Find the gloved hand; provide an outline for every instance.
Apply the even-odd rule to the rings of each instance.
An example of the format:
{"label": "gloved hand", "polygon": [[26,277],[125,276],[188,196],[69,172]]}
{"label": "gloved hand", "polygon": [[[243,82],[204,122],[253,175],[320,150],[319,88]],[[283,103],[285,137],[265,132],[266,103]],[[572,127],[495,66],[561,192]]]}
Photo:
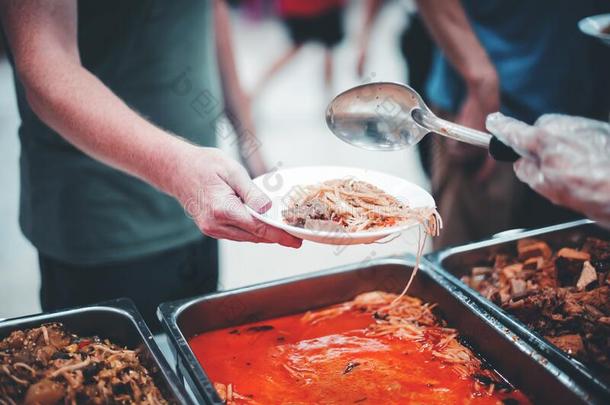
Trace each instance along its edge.
{"label": "gloved hand", "polygon": [[533,126],[495,112],[487,117],[486,126],[489,131],[524,157],[517,161],[514,166],[517,177],[539,193],[553,202],[580,212],[586,216],[597,221],[603,226],[610,228],[610,123],[579,117],[555,114],[542,115]]}

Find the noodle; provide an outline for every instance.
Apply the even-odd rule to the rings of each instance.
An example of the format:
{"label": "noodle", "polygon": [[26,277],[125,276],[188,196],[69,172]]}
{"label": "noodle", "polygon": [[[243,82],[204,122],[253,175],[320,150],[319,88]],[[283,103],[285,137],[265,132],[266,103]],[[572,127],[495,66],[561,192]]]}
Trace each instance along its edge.
{"label": "noodle", "polygon": [[37,403],[52,404],[60,403],[65,404],[89,403],[102,404],[137,404],[148,405],[168,403],[154,381],[153,375],[141,362],[139,352],[124,349],[117,345],[95,336],[89,337],[80,337],[70,333],[59,323],[48,323],[35,328],[12,331],[10,335],[0,340],[0,405]]}
{"label": "noodle", "polygon": [[320,321],[326,321],[350,311],[366,311],[375,315],[376,322],[368,328],[368,335],[373,336],[386,336],[422,342],[422,349],[429,351],[434,357],[452,367],[458,375],[471,377],[477,373],[493,378],[493,373],[483,368],[481,362],[472,351],[459,342],[457,330],[445,327],[433,312],[435,305],[424,303],[418,298],[406,295],[404,291],[399,295],[378,291],[374,291],[359,295],[352,301],[319,311],[309,312],[302,317],[303,321],[313,325]]}
{"label": "noodle", "polygon": [[418,243],[416,255],[416,262],[410,278],[402,293],[395,300],[392,305],[406,294],[419,268],[428,235],[433,237],[438,236],[442,227],[442,220],[435,207],[410,207],[372,184],[349,178],[329,180],[319,184],[295,189],[288,197],[290,201],[289,207],[283,213],[284,220],[291,225],[307,228],[329,229],[328,225],[334,225],[335,229],[351,232],[363,231],[398,226],[414,220],[424,228],[424,234],[422,239],[421,227],[418,230]]}
{"label": "noodle", "polygon": [[381,291],[371,291],[356,296],[353,300],[303,313],[207,332],[189,339],[189,344],[211,379],[220,397],[226,405],[293,404],[354,404],[359,403],[396,405],[409,403],[428,404],[530,404],[525,396],[477,357],[474,351],[461,342],[458,331],[450,327],[435,311],[436,305],[408,295],[402,297]]}
{"label": "noodle", "polygon": [[283,212],[284,220],[289,224],[302,227],[307,227],[309,221],[327,221],[340,226],[347,232],[356,232],[398,226],[414,220],[423,225],[427,233],[433,236],[437,236],[442,226],[441,218],[434,207],[410,207],[378,188],[366,182],[349,178],[329,180],[317,185],[296,188],[289,196],[289,207]]}

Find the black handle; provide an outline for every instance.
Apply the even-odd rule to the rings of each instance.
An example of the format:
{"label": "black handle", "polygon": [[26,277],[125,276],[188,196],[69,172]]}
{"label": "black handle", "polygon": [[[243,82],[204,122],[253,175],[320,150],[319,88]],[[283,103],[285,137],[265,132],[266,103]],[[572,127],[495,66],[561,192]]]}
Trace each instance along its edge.
{"label": "black handle", "polygon": [[495,160],[499,161],[510,162],[514,162],[518,160],[521,156],[510,147],[503,143],[496,136],[492,136],[489,146],[489,153]]}

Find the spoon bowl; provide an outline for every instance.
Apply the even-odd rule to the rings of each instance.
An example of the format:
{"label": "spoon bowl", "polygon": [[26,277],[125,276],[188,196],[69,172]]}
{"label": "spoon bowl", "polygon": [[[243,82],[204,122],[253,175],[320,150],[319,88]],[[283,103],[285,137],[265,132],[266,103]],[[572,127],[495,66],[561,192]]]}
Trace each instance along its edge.
{"label": "spoon bowl", "polygon": [[601,41],[606,45],[610,46],[610,13],[606,13],[608,14],[604,14],[587,17],[579,21],[578,26],[581,32],[592,37],[596,38]]}
{"label": "spoon bowl", "polygon": [[462,126],[442,119],[434,115],[417,92],[409,86],[390,82],[379,82],[356,86],[336,96],[327,108],[326,117],[327,125],[334,134],[345,142],[367,150],[386,151],[400,150],[417,144],[426,135],[431,132],[463,142],[489,149],[492,156],[497,160],[514,161],[520,157],[517,153],[490,134]]}
{"label": "spoon bowl", "polygon": [[418,124],[412,117],[412,111],[423,108],[429,111],[421,97],[409,87],[394,83],[374,83],[355,87],[340,94],[331,102],[327,110],[326,119],[328,126],[335,135],[346,142],[361,148],[371,150],[399,150],[415,145],[430,131]]}

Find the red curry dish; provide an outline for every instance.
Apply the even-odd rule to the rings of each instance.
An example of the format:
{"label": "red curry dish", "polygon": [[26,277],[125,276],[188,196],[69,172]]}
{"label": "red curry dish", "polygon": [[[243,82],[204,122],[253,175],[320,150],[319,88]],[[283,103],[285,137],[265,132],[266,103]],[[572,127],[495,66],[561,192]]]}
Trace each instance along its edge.
{"label": "red curry dish", "polygon": [[465,403],[478,404],[529,404],[528,399],[495,372],[485,367],[472,351],[460,343],[457,330],[448,327],[433,312],[435,305],[427,304],[416,298],[380,292],[370,292],[358,296],[352,301],[315,311],[205,333],[191,339],[189,343],[222,399],[228,404],[392,404],[418,403],[433,404]]}

